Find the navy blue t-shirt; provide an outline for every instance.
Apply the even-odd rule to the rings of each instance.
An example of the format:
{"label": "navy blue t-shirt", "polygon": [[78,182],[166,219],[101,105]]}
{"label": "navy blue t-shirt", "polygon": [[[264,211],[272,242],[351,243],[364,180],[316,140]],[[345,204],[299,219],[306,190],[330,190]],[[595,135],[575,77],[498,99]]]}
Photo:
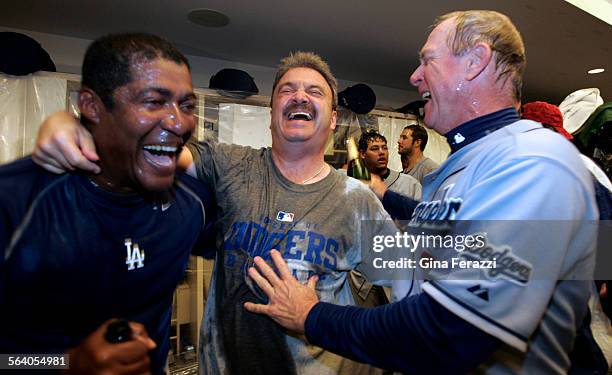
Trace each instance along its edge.
{"label": "navy blue t-shirt", "polygon": [[55,175],[45,172],[28,157],[0,167],[0,247],[3,251],[0,261],[0,304],[2,311],[0,322],[0,353],[62,353],[78,344],[105,321],[111,318],[122,318],[142,323],[158,347],[151,353],[152,373],[161,373],[166,360],[173,293],[184,274],[190,254],[211,255],[214,251],[210,220],[206,222],[205,207],[213,213],[212,193],[202,184],[189,176],[178,177],[171,191],[153,195],[111,193],[102,189],[85,176],[74,174]]}

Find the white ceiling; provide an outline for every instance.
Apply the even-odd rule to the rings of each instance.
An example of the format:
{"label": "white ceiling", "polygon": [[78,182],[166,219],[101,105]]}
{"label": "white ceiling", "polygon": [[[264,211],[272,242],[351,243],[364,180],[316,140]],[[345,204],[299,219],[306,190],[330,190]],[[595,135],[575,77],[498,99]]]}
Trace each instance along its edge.
{"label": "white ceiling", "polygon": [[[327,59],[336,75],[346,80],[358,81],[401,89],[412,89],[407,79],[418,64],[417,53],[426,38],[428,27],[436,16],[457,9],[494,9],[509,15],[522,33],[526,44],[528,61],[524,90],[524,101],[543,100],[557,104],[569,93],[585,87],[599,87],[605,100],[612,101],[612,26],[562,0],[428,0],[424,1],[400,0],[318,0],[302,1],[260,0],[256,1],[202,0],[147,1],[143,0],[18,0],[0,1],[0,25],[16,28],[88,39],[94,39],[109,32],[132,31],[146,31],[167,37],[188,54],[273,67],[280,58],[295,50],[313,50]],[[218,29],[207,28],[191,24],[185,16],[193,8],[211,8],[224,12],[232,19],[227,27]],[[585,71],[598,67],[607,68],[604,74],[587,75]]]}

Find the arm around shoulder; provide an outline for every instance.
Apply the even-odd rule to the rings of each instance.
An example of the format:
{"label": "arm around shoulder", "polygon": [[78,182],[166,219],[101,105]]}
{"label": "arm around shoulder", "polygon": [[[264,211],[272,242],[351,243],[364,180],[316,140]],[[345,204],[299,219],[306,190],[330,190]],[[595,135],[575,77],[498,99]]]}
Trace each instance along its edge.
{"label": "arm around shoulder", "polygon": [[95,150],[95,145],[91,133],[80,124],[76,118],[66,112],[63,111],[54,113],[50,116],[42,123],[38,133],[37,141],[33,154],[33,158],[35,162],[47,170],[54,173],[61,173],[71,170],[78,169],[95,173],[101,172],[99,166],[95,163],[99,158]]}

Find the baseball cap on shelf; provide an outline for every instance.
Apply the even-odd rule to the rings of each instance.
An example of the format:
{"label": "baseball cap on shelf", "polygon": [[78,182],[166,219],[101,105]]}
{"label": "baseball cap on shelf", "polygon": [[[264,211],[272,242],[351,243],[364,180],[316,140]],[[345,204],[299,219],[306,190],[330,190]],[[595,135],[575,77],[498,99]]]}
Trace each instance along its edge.
{"label": "baseball cap on shelf", "polygon": [[570,140],[574,137],[563,128],[563,117],[559,108],[552,104],[540,101],[527,103],[522,106],[522,118],[539,122],[546,126],[550,127]]}
{"label": "baseball cap on shelf", "polygon": [[338,93],[338,103],[342,106],[349,109],[353,112],[359,114],[366,114],[373,110],[376,104],[376,96],[372,88],[362,83],[360,83],[349,87]]}
{"label": "baseball cap on shelf", "polygon": [[423,117],[424,115],[424,111],[423,109],[427,101],[425,100],[416,100],[411,102],[396,110],[397,112],[406,114],[410,114],[414,115],[418,117]]}
{"label": "baseball cap on shelf", "polygon": [[21,76],[33,73],[39,71],[56,71],[56,67],[49,55],[36,40],[24,34],[12,32],[0,32],[0,44],[2,52],[0,54],[0,72],[12,75]]}
{"label": "baseball cap on shelf", "polygon": [[254,95],[259,93],[258,87],[256,85],[253,78],[246,72],[238,69],[224,68],[215,74],[210,78],[209,87],[211,89],[216,89],[221,95],[229,97],[243,99],[251,95]]}

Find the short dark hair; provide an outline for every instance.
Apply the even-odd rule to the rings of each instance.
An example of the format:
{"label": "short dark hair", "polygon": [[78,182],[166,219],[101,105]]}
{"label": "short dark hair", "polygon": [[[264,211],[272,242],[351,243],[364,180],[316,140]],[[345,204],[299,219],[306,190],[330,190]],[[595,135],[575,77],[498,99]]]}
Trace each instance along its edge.
{"label": "short dark hair", "polygon": [[82,66],[82,85],[94,91],[100,98],[109,111],[114,107],[113,94],[116,88],[128,84],[132,79],[130,67],[137,62],[154,60],[160,58],[166,59],[175,62],[180,65],[184,65],[190,70],[187,58],[175,47],[168,41],[158,36],[144,33],[122,33],[106,35],[94,41],[87,49]]}
{"label": "short dark hair", "polygon": [[372,129],[365,132],[362,132],[358,142],[358,150],[362,152],[363,152],[367,151],[368,147],[368,143],[374,141],[378,140],[382,140],[387,145],[387,141],[385,137],[381,134],[375,130]]}
{"label": "short dark hair", "polygon": [[428,134],[425,128],[419,125],[409,125],[404,128],[404,130],[411,130],[411,136],[413,140],[413,144],[415,140],[421,140],[420,147],[421,151],[424,151],[428,140]]}

